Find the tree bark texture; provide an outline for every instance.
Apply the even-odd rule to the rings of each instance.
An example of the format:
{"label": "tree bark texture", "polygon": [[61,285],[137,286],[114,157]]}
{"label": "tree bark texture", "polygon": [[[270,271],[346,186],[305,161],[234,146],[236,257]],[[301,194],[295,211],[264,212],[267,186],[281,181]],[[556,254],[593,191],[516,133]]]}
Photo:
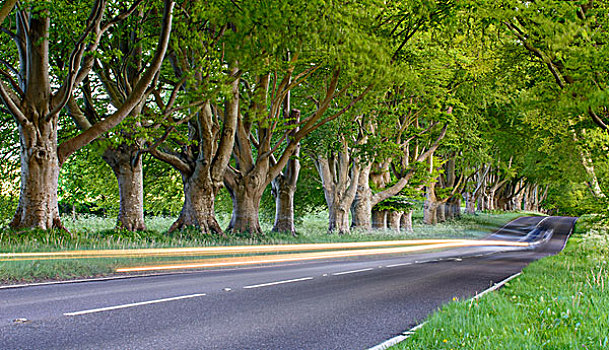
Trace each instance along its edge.
{"label": "tree bark texture", "polygon": [[437,222],[441,223],[446,221],[446,213],[447,207],[445,203],[440,202],[437,206],[436,213],[437,218]]}
{"label": "tree bark texture", "polygon": [[435,225],[438,223],[437,212],[437,203],[427,200],[424,203],[424,223],[428,225]]}
{"label": "tree bark texture", "polygon": [[437,213],[438,209],[438,204],[437,199],[435,193],[435,182],[431,182],[433,183],[426,185],[426,199],[424,203],[424,223],[428,225],[436,225],[438,221]]}
{"label": "tree bark texture", "polygon": [[195,170],[195,173],[191,175],[186,174],[182,174],[184,193],[184,201],[182,209],[178,218],[172,225],[168,231],[171,232],[184,229],[189,227],[193,227],[206,234],[213,233],[222,235],[223,232],[216,219],[214,210],[215,198],[220,187],[221,183],[213,183],[209,177],[203,176],[209,174],[209,171],[201,170]]}
{"label": "tree bark texture", "polygon": [[373,228],[372,219],[372,191],[369,184],[370,165],[364,165],[361,170],[359,176],[357,189],[355,197],[351,207],[352,219],[352,228],[355,228],[367,231],[371,230]]}
{"label": "tree bark texture", "polygon": [[372,225],[373,229],[379,230],[383,230],[387,228],[387,220],[388,212],[384,210],[383,211],[373,210],[372,211]]}
{"label": "tree bark texture", "polygon": [[476,208],[476,200],[473,194],[474,193],[469,192],[465,194],[466,206],[466,213],[471,215],[475,214]]}
{"label": "tree bark texture", "polygon": [[401,230],[408,233],[412,233],[413,232],[413,228],[412,219],[413,210],[409,210],[404,213],[401,218],[400,224],[401,228]]}
{"label": "tree bark texture", "polygon": [[447,212],[446,217],[448,219],[456,219],[461,217],[461,201],[460,194],[459,196],[451,197],[448,201],[446,207]]}
{"label": "tree bark texture", "polygon": [[294,198],[296,187],[294,186],[290,186],[275,179],[272,183],[276,207],[274,224],[272,230],[274,232],[281,232],[288,233],[295,235],[296,233],[294,219]]}
{"label": "tree bark texture", "polygon": [[146,229],[144,218],[144,200],[143,177],[142,160],[137,154],[137,149],[128,145],[123,144],[116,147],[111,147],[106,149],[102,157],[107,164],[111,167],[117,179],[119,190],[120,204],[117,222],[117,227],[131,231],[141,231]]}
{"label": "tree bark texture", "polygon": [[233,203],[233,209],[230,223],[226,231],[230,232],[247,233],[253,235],[262,234],[262,230],[259,223],[259,214],[260,202],[264,188],[258,183],[252,183],[246,180],[241,182],[236,187],[227,187]]}
{"label": "tree bark texture", "polygon": [[[272,189],[272,193],[275,199],[276,208],[275,219],[272,232],[286,232],[295,235],[296,233],[294,219],[294,196],[297,188],[297,184],[301,167],[299,159],[300,153],[300,146],[297,146],[293,156],[288,162],[283,172],[273,179],[271,183]],[[296,110],[289,111],[289,94],[284,106],[284,115],[289,114],[288,125],[299,122],[300,118],[300,112]]]}
{"label": "tree bark texture", "polygon": [[350,232],[349,218],[349,214],[357,189],[360,171],[360,167],[356,160],[351,159],[346,141],[344,140],[341,152],[328,156],[318,156],[315,160],[315,164],[321,179],[325,197],[329,212],[329,218],[328,231],[331,233],[345,234]]}
{"label": "tree bark texture", "polygon": [[10,226],[15,229],[26,228],[37,228],[46,230],[56,228],[63,229],[59,216],[57,193],[59,172],[60,168],[57,155],[57,118],[53,118],[50,122],[40,122],[36,129],[32,124],[20,128],[21,168],[21,186],[18,206]]}
{"label": "tree bark texture", "polygon": [[399,233],[400,232],[401,224],[401,219],[404,213],[403,212],[393,211],[389,211],[387,214],[387,218],[388,228]]}

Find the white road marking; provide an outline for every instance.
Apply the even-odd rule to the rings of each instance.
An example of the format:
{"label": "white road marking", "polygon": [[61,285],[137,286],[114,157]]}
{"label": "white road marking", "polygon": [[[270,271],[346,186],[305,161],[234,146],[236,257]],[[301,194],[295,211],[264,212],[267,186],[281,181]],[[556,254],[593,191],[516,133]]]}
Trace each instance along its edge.
{"label": "white road marking", "polygon": [[519,272],[495,284],[491,287],[477,294],[473,297],[468,300],[477,299],[488,293],[498,289],[505,285],[506,283],[515,278],[521,275],[522,272]]}
{"label": "white road marking", "polygon": [[369,271],[375,269],[373,268],[365,268],[367,269],[363,269],[347,271],[335,273],[331,274],[334,276],[337,276],[342,275],[355,273]]}
{"label": "white road marking", "polygon": [[304,277],[306,278],[302,278],[287,280],[280,281],[267,283],[254,285],[251,285],[243,287],[245,289],[257,288],[281,284],[296,282],[308,280],[312,280],[314,278],[312,277]]}
{"label": "white road marking", "polygon": [[[397,336],[387,340],[384,342],[368,349],[369,350],[384,350],[390,347],[407,339],[412,335],[419,329],[423,327],[427,322],[424,322],[408,330]],[[478,299],[487,293],[498,289],[503,286],[508,282],[522,274],[519,272],[495,284],[491,287],[478,294],[468,300]]]}
{"label": "white road marking", "polygon": [[106,311],[110,311],[120,309],[132,307],[144,305],[159,303],[184,299],[204,296],[207,294],[199,293],[200,294],[195,294],[166,298],[147,301],[114,306],[99,308],[86,310],[73,312],[69,312],[62,314],[65,316],[75,316]]}
{"label": "white road marking", "polygon": [[408,265],[412,265],[412,263],[410,262],[406,263],[402,263],[389,265],[385,266],[388,268],[393,267],[404,266]]}
{"label": "white road marking", "polygon": [[369,350],[384,350],[394,345],[407,339],[412,335],[419,329],[424,326],[427,322],[423,322],[407,331],[380,344],[368,349]]}

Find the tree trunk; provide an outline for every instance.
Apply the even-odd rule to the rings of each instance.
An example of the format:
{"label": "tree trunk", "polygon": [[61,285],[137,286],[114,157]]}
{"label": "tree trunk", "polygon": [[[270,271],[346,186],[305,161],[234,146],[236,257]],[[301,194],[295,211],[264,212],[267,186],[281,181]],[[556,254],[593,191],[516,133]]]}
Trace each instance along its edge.
{"label": "tree trunk", "polygon": [[234,188],[227,187],[231,197],[233,205],[232,218],[226,231],[236,233],[249,233],[250,235],[263,234],[259,221],[259,214],[260,202],[264,188],[261,189],[251,185],[248,181],[243,181]]}
{"label": "tree trunk", "polygon": [[438,223],[437,212],[437,207],[438,209],[437,203],[428,200],[424,202],[424,223],[428,225],[435,225]]}
{"label": "tree trunk", "polygon": [[195,172],[192,176],[182,174],[184,193],[184,201],[182,210],[178,218],[172,225],[168,231],[171,232],[191,227],[199,229],[202,234],[216,234],[223,235],[223,232],[216,219],[215,214],[214,207],[216,195],[220,187],[220,184],[213,185],[210,179],[203,178],[210,173],[207,171]]}
{"label": "tree trunk", "polygon": [[399,233],[400,231],[401,218],[403,214],[403,212],[391,211],[387,214],[387,220],[389,229],[396,231]]}
{"label": "tree trunk", "polygon": [[475,211],[476,201],[472,193],[466,193],[465,197],[466,203],[466,213],[471,215],[475,214]]}
{"label": "tree trunk", "polygon": [[329,232],[335,232],[339,234],[347,234],[350,232],[349,217],[349,210],[347,206],[342,203],[332,203],[329,207]]}
{"label": "tree trunk", "polygon": [[450,199],[448,203],[448,209],[450,213],[450,216],[449,214],[450,219],[456,219],[461,217],[461,201],[460,196],[455,196]]}
{"label": "tree trunk", "polygon": [[[426,199],[424,203],[424,223],[428,225],[433,225],[437,224],[438,220],[437,213],[439,204],[435,192],[435,188],[436,182],[434,181],[426,186]],[[431,156],[429,160],[430,168],[430,174],[431,172],[431,167],[433,163]]]}
{"label": "tree trunk", "polygon": [[374,229],[378,229],[383,230],[387,228],[387,211],[383,211],[373,210],[372,213],[372,226]]}
{"label": "tree trunk", "polygon": [[437,213],[436,211],[437,221],[440,222],[445,222],[446,220],[446,215],[447,205],[444,203],[440,203],[437,207]]}
{"label": "tree trunk", "polygon": [[37,128],[33,124],[29,124],[24,127],[20,126],[21,180],[21,186],[18,206],[10,226],[15,229],[26,228],[37,228],[45,230],[56,228],[64,229],[60,221],[57,195],[59,171],[60,170],[57,152],[57,118],[52,118],[47,122],[41,121]]}
{"label": "tree trunk", "polygon": [[[288,162],[283,172],[274,179],[271,183],[273,196],[275,197],[276,208],[275,221],[272,230],[274,232],[287,232],[293,235],[296,234],[294,219],[294,195],[297,188],[297,184],[301,166],[299,161],[300,151],[300,145],[298,145],[293,155]],[[300,121],[300,111],[296,110],[290,110],[289,94],[284,105],[284,116],[289,114],[288,125]]]}
{"label": "tree trunk", "polygon": [[329,157],[319,156],[315,158],[315,165],[322,181],[322,185],[324,190],[324,195],[329,211],[329,233],[337,232],[340,234],[350,233],[349,216],[349,211],[351,208],[356,194],[361,168],[356,159],[351,159],[347,145],[343,139],[343,151],[337,154],[333,154]]}
{"label": "tree trunk", "polygon": [[110,148],[106,149],[102,157],[107,164],[111,167],[117,179],[119,189],[120,203],[119,212],[117,220],[117,227],[131,231],[139,231],[147,229],[144,222],[144,202],[143,179],[142,161],[134,148],[127,145],[121,145],[115,148]]}
{"label": "tree trunk", "polygon": [[282,178],[280,174],[272,183],[273,194],[275,198],[276,207],[275,220],[272,230],[274,232],[285,232],[294,235],[296,234],[294,219],[294,195],[296,190],[296,186],[292,186],[287,183],[287,179]]}
{"label": "tree trunk", "polygon": [[489,191],[487,202],[487,209],[490,210],[494,210],[496,209],[495,202],[495,192],[496,191],[493,190]]}
{"label": "tree trunk", "polygon": [[370,171],[371,165],[365,165],[360,172],[357,190],[351,209],[352,217],[352,227],[367,231],[371,230],[373,226],[371,221],[372,217],[372,204],[371,200],[372,196],[372,191],[369,184]]}
{"label": "tree trunk", "polygon": [[411,233],[413,232],[413,228],[412,219],[413,210],[409,210],[402,215],[400,224],[401,228],[401,230],[406,232]]}

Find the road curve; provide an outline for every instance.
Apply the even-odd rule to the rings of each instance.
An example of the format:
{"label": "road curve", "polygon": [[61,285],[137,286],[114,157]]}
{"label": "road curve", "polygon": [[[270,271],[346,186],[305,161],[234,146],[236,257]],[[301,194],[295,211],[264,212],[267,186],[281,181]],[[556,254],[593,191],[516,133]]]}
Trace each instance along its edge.
{"label": "road curve", "polygon": [[533,249],[519,250],[496,247],[457,248],[433,253],[352,258],[233,269],[211,270],[138,278],[0,289],[0,349],[364,349],[382,342],[417,324],[443,304],[457,298],[468,298],[519,271],[532,261],[559,252],[564,246],[576,219],[567,217],[526,217],[515,220],[487,238],[542,242]]}

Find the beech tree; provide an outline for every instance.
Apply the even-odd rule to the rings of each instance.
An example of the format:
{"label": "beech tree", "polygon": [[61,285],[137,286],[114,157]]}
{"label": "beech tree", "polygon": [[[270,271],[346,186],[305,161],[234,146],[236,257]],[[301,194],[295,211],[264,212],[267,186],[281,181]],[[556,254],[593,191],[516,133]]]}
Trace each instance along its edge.
{"label": "beech tree", "polygon": [[[66,105],[76,86],[84,80],[91,70],[95,52],[103,35],[116,24],[136,10],[141,2],[136,2],[126,10],[109,19],[105,18],[108,5],[106,1],[99,0],[90,5],[90,12],[79,37],[74,40],[74,48],[61,60],[66,64],[60,72],[51,70],[49,44],[52,39],[51,21],[61,21],[58,9],[82,11],[82,4],[76,5],[55,6],[51,3],[24,3],[22,7],[14,9],[15,18],[3,32],[16,43],[18,55],[13,60],[19,64],[18,69],[8,65],[9,71],[2,69],[3,79],[0,83],[0,95],[6,108],[14,118],[19,128],[21,147],[21,190],[19,204],[10,227],[17,228],[35,227],[43,229],[61,228],[57,200],[57,184],[60,166],[70,155],[119,123],[137,104],[162,63],[171,30],[173,1],[165,1],[164,19],[155,56],[124,104],[114,113],[85,131],[58,145],[57,134],[59,114]],[[54,82],[60,83],[59,88],[54,90]]]}
{"label": "beech tree", "polygon": [[[283,48],[272,55],[266,55],[259,58],[263,68],[248,75],[245,85],[249,105],[242,104],[233,151],[234,162],[225,173],[224,182],[233,200],[232,217],[228,231],[257,233],[261,232],[258,215],[260,200],[264,190],[280,173],[286,167],[296,151],[301,140],[319,127],[339,117],[352,108],[372,89],[374,80],[381,76],[386,59],[382,44],[370,31],[371,14],[375,9],[374,4],[342,4],[326,5],[332,16],[321,15],[316,12],[316,4],[309,4],[302,9],[298,6],[293,8],[261,7],[250,13],[248,18],[263,23],[271,18],[280,18],[291,21],[297,17],[309,19],[308,28],[315,28],[314,32],[290,32],[285,34],[291,40],[283,41],[278,37],[267,35],[286,46],[275,45]],[[311,89],[311,98],[316,107],[306,109],[307,114],[301,116],[300,121],[287,125],[281,110],[285,99],[291,91],[306,83],[321,90]],[[331,28],[341,28],[341,37],[333,36]],[[286,65],[284,58],[289,51],[290,58]],[[291,11],[295,11],[295,17],[288,15]],[[264,52],[264,46],[257,50]],[[263,41],[257,45],[270,43]],[[267,26],[273,28],[276,24]]]}
{"label": "beech tree", "polygon": [[[94,59],[92,71],[96,74],[84,79],[81,89],[83,97],[79,100],[73,95],[68,100],[66,108],[79,130],[87,130],[113,110],[119,109],[133,89],[145,77],[141,74],[154,53],[154,38],[151,34],[157,32],[160,8],[154,7],[162,4],[154,4],[148,8],[141,6],[130,16],[112,28],[106,37],[101,40],[98,50],[98,58]],[[144,186],[142,156],[142,147],[145,139],[140,135],[143,128],[150,128],[149,121],[141,114],[146,114],[146,101],[153,91],[158,80],[158,73],[156,78],[152,81],[120,127],[116,128],[114,133],[107,133],[98,144],[103,147],[102,158],[112,169],[118,184],[120,205],[117,220],[117,227],[131,231],[144,230]]]}

